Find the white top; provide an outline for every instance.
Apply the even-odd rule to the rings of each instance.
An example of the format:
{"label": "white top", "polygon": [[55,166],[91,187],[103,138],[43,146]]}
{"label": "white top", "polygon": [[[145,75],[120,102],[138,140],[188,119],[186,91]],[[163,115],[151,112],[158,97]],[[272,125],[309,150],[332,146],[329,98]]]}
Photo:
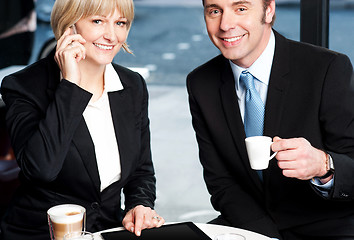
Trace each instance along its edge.
{"label": "white top", "polygon": [[122,90],[123,86],[117,73],[111,64],[107,64],[104,76],[104,90],[102,96],[95,102],[90,101],[83,114],[85,120],[94,144],[96,157],[101,183],[101,191],[102,191],[111,184],[117,181],[121,178],[121,168],[119,151],[114,129],[108,96],[108,92]]}
{"label": "white top", "polygon": [[246,70],[252,74],[257,80],[255,82],[255,87],[261,98],[265,107],[267,96],[268,86],[272,65],[275,48],[275,36],[272,30],[269,41],[265,49],[259,58],[247,69],[238,66],[231,61],[230,62],[231,67],[234,75],[236,92],[238,97],[238,101],[242,118],[244,121],[245,101],[245,97],[246,91],[244,87],[240,86],[239,78],[242,71]]}

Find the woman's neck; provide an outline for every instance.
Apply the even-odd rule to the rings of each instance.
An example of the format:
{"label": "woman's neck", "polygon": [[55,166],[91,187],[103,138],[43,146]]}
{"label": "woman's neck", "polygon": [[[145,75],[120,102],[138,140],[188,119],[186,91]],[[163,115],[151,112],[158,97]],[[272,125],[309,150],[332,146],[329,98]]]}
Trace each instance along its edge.
{"label": "woman's neck", "polygon": [[105,65],[98,66],[85,61],[82,61],[79,63],[81,75],[81,87],[93,94],[92,99],[90,100],[95,101],[100,98],[103,92],[104,88],[104,79]]}

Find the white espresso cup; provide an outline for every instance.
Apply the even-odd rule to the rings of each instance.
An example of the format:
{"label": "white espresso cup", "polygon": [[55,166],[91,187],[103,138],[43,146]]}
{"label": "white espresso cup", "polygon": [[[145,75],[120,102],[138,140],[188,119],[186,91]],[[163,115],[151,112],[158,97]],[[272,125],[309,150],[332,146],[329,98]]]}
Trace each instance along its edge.
{"label": "white espresso cup", "polygon": [[50,232],[51,240],[63,240],[65,234],[78,232],[85,231],[86,213],[85,208],[79,205],[71,204],[64,204],[62,205],[58,205],[51,208],[47,211],[49,228]]}
{"label": "white espresso cup", "polygon": [[269,164],[269,161],[273,158],[274,158],[277,153],[277,152],[270,156],[271,150],[272,140],[270,137],[266,136],[252,136],[254,137],[249,137],[245,139],[245,140],[248,156],[250,163],[252,169],[256,170],[260,170],[267,169]]}

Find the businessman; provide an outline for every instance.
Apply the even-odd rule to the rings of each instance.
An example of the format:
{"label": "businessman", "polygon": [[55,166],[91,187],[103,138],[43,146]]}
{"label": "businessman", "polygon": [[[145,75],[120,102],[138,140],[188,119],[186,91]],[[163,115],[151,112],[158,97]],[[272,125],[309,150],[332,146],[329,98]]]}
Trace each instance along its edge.
{"label": "businessman", "polygon": [[[221,215],[210,222],[247,229],[275,238],[287,240],[322,239],[354,239],[354,86],[353,67],[347,56],[322,48],[286,39],[272,28],[275,18],[275,0],[203,0],[204,16],[209,37],[215,46],[221,51],[220,55],[195,69],[187,76],[187,84],[192,121],[199,147],[200,160],[204,170],[204,178],[214,207]],[[278,153],[266,170],[258,171],[251,169],[244,140],[247,136],[263,135],[273,137],[272,150]]]}

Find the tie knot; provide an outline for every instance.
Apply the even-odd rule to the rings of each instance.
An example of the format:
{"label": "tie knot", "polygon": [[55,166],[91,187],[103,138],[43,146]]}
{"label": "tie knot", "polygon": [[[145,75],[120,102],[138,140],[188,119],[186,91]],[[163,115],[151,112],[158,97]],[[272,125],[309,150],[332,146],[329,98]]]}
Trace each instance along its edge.
{"label": "tie knot", "polygon": [[253,89],[255,89],[254,80],[254,78],[252,74],[245,70],[246,71],[242,71],[240,75],[240,81],[243,82],[244,86],[245,86],[246,90]]}

